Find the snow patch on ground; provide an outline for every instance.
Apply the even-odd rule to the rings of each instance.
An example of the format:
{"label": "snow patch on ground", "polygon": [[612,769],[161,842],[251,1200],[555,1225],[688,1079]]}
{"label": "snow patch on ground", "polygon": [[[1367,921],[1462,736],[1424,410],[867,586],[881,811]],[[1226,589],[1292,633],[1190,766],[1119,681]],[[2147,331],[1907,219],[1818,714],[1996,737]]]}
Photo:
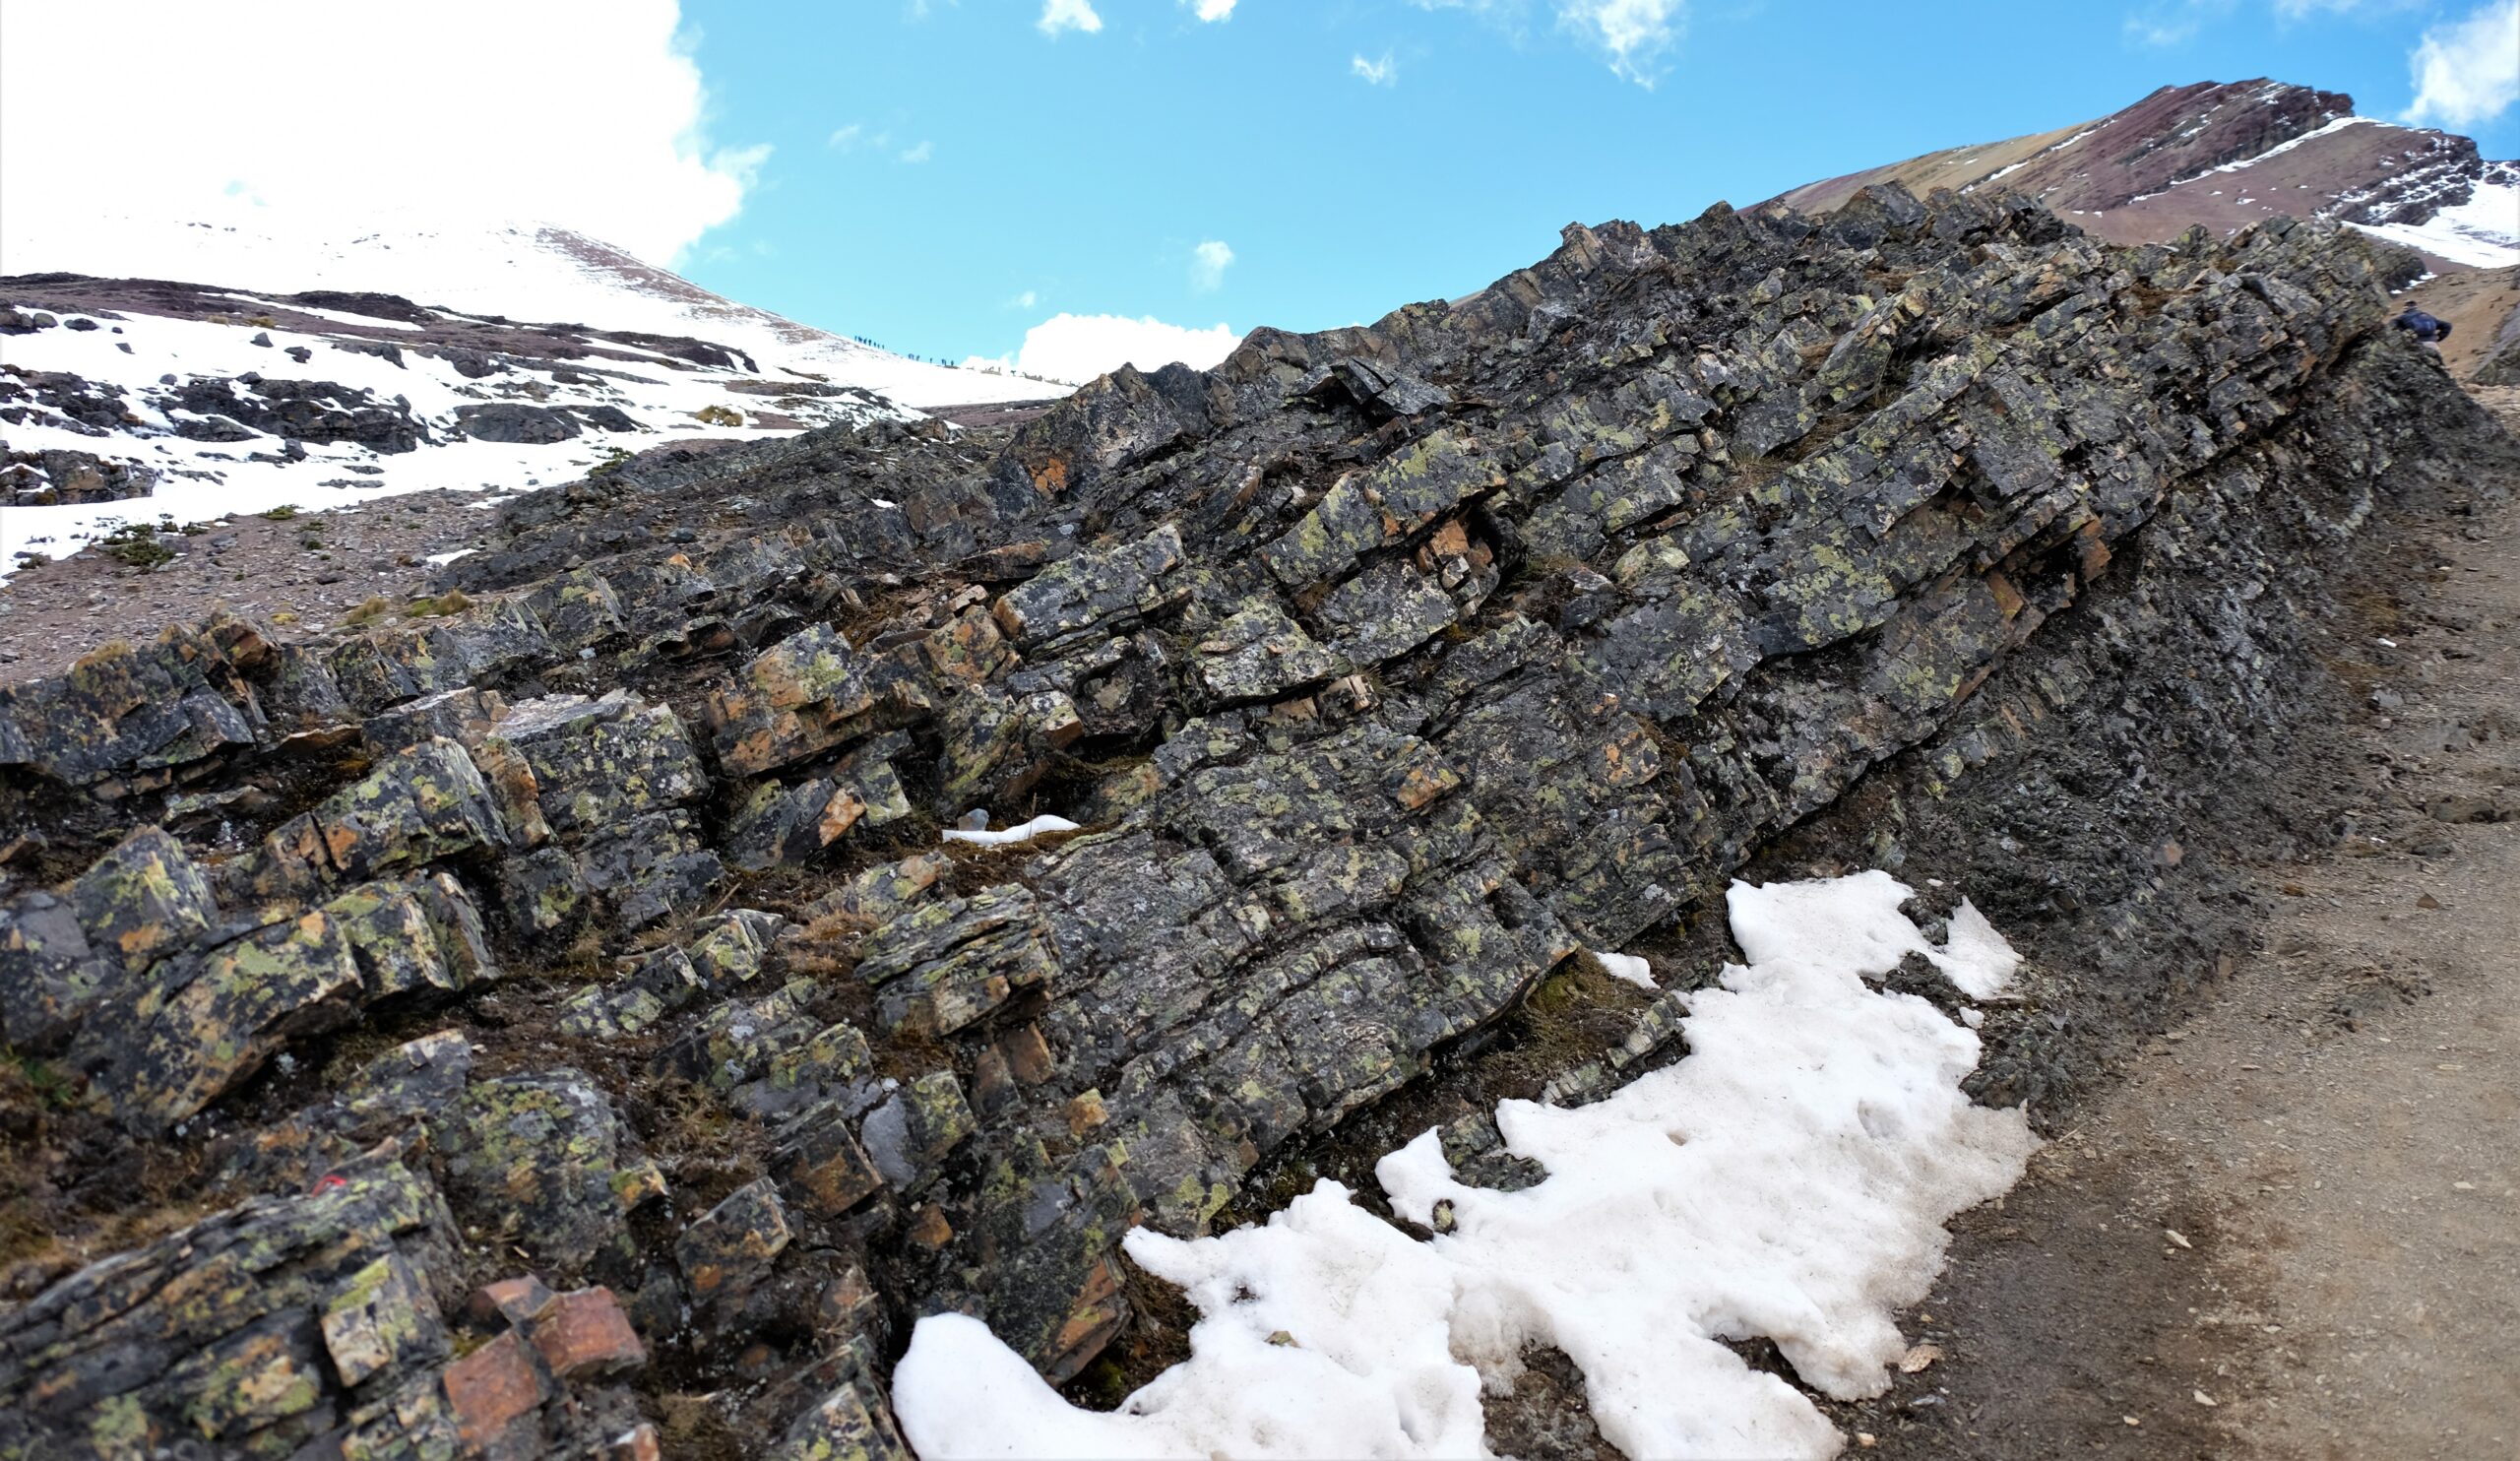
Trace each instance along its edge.
{"label": "snow patch on ground", "polygon": [[1911,891],[1878,870],[1823,882],[1733,886],[1728,903],[1734,935],[1752,961],[1688,998],[1687,1057],[1582,1109],[1503,1102],[1496,1115],[1508,1149],[1546,1168],[1547,1180],[1514,1193],[1461,1185],[1430,1130],[1376,1167],[1395,1213],[1440,1234],[1418,1241],[1325,1181],[1264,1225],[1186,1242],[1140,1229],[1124,1240],[1130,1258],[1184,1290],[1205,1316],[1191,1332],[1192,1355],[1105,1415],[1072,1408],[974,1317],[924,1317],[895,1374],[894,1407],[910,1441],[924,1457],[1484,1457],[1481,1384],[1509,1384],[1527,1348],[1554,1345],[1584,1370],[1589,1404],[1606,1438],[1636,1457],[1830,1456],[1842,1439],[1800,1389],[1746,1366],[1720,1338],[1772,1337],[1806,1384],[1839,1399],[1880,1394],[1905,1347],[1890,1315],[1924,1296],[1943,1258],[1945,1219],[2011,1186],[2037,1144],[2021,1112],[1977,1108],[1959,1088],[1981,1053],[1978,1037],[1920,998],[1866,987],[1911,952],[1923,952],[1962,985],[1998,992],[2019,961],[1972,907],[1936,951],[1899,909]]}
{"label": "snow patch on ground", "polygon": [[1060,816],[1044,814],[1008,828],[993,831],[982,829],[946,829],[941,834],[944,841],[965,843],[982,846],[1002,846],[1025,842],[1046,833],[1079,831],[1079,824]]}
{"label": "snow patch on ground", "polygon": [[1649,962],[1641,957],[1610,952],[1596,951],[1595,956],[1609,976],[1647,989],[1660,990]]}

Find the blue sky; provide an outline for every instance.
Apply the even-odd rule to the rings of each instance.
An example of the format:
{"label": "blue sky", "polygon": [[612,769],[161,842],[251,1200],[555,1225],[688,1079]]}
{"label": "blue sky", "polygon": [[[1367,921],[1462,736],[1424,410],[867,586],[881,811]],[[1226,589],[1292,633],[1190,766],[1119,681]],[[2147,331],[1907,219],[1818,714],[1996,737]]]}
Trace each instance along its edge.
{"label": "blue sky", "polygon": [[1719,199],[1748,205],[1800,183],[1951,146],[2048,130],[2111,112],[2164,85],[2268,77],[2352,94],[2365,116],[2422,118],[2477,137],[2488,157],[2520,158],[2520,0],[2121,0],[1915,5],[1777,0],[441,0],[395,6],[321,0],[0,0],[0,254],[74,270],[148,232],[124,217],[234,225],[272,237],[349,236],[413,216],[432,228],[552,222],[608,240],[734,299],[928,357],[1066,360],[1053,374],[1084,379],[1121,358],[1212,360],[1255,325],[1309,329],[1369,320],[1409,300],[1456,296],[1544,256],[1566,222],[1685,221]]}
{"label": "blue sky", "polygon": [[[1046,24],[1040,0],[859,0],[844,5],[684,0],[683,40],[706,82],[714,144],[768,149],[737,215],[685,252],[682,271],[717,292],[926,356],[1004,355],[1051,314],[1151,316],[1182,326],[1317,328],[1373,318],[1400,302],[1462,293],[1544,254],[1566,222],[1685,220],[1719,199],[1746,205],[1803,181],[1952,145],[2047,129],[2112,110],[2165,84],[2266,76],[2352,94],[2363,114],[2396,117],[2417,95],[2410,56],[2480,9],[2474,0],[2166,0],[2140,5],[1663,3],[1659,0],[1241,0],[1211,22],[1188,0],[1054,0],[1071,25]],[[2492,117],[2459,123],[2492,157],[2520,156],[2520,113],[2505,102]]]}

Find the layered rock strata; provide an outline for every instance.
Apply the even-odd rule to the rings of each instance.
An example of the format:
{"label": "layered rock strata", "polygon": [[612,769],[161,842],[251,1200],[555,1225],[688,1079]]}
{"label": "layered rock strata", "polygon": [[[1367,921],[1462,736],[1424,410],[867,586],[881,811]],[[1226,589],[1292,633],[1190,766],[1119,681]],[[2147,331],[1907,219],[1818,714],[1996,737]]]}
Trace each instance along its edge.
{"label": "layered rock strata", "polygon": [[[2444,450],[2510,451],[2429,359],[2391,332],[2371,251],[2347,233],[2285,224],[2130,250],[2101,245],[2024,201],[1879,190],[1820,221],[1714,212],[1686,226],[1571,228],[1553,256],[1472,296],[1315,336],[1257,332],[1216,371],[1120,372],[1010,434],[882,422],[704,459],[682,477],[575,483],[510,506],[505,546],[454,565],[471,608],[324,645],[284,647],[227,618],[0,694],[0,1012],[12,1049],[60,1084],[29,1149],[59,1154],[23,1201],[92,1224],[117,1142],[166,1142],[195,1161],[182,1194],[219,1212],[85,1269],[37,1254],[0,1327],[0,1456],[113,1455],[147,1445],[271,1455],[589,1454],[690,1420],[698,1392],[793,1455],[898,1454],[879,1381],[905,1319],[947,1306],[980,1314],[1055,1380],[1074,1377],[1131,1324],[1130,1225],[1187,1234],[1253,1205],[1264,1170],[1443,1084],[1555,971],[1689,924],[1738,869],[1817,836],[1847,861],[1895,861],[1927,832],[1995,849],[2072,816],[2091,865],[1992,870],[1972,891],[2013,913],[2150,918],[2153,835],[2301,704],[2313,603],[2360,536]],[[1610,1037],[1547,1051],[1552,1099],[1581,1100],[1670,1049],[1677,1005],[1630,996]],[[2044,1100],[2071,1086],[2062,1022],[1993,1024],[1996,1094]],[[972,808],[1065,815],[1085,830],[999,851],[938,849],[935,833]],[[1447,1129],[1465,1161],[1493,1140],[1474,1116]],[[2099,955],[2134,1006],[2161,990]]]}

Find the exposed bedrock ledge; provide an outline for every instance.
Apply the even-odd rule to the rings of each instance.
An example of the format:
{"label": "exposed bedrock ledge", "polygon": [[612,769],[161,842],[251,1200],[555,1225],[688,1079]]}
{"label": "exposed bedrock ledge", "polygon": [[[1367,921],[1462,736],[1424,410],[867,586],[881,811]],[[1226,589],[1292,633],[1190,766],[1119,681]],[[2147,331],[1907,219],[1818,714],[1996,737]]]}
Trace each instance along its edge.
{"label": "exposed bedrock ledge", "polygon": [[[893,1320],[950,1305],[979,1313],[1053,1377],[1073,1376],[1128,1320],[1117,1239],[1133,1223],[1201,1230],[1277,1155],[1319,1146],[1430,1089],[1577,951],[1670,937],[1738,870],[1789,857],[1889,864],[1951,848],[1997,910],[2154,918],[2147,859],[2305,703],[2309,629],[2363,529],[2443,468],[2513,450],[2428,358],[2390,333],[2370,252],[2349,234],[2288,225],[2131,251],[2099,246],[2023,200],[1916,200],[1885,190],[1821,221],[1714,214],[1673,229],[1571,228],[1555,255],[1470,297],[1313,337],[1259,331],[1216,371],[1120,372],[1010,435],[886,425],[720,454],[643,482],[572,483],[507,509],[508,545],[462,562],[471,607],[328,646],[283,648],[229,619],[0,694],[0,832],[22,879],[0,910],[0,1001],[13,1043],[67,1054],[101,1121],[262,1153],[218,1165],[267,1191],[413,1133],[474,1242],[608,1286],[681,1383],[745,1378],[752,1425],[838,1428],[873,1455],[892,1441],[874,1383]],[[286,1112],[261,1066],[420,1011],[461,1028],[501,1071]],[[1996,1029],[1984,1089],[2039,1101],[2066,1090],[2089,1032],[2026,1022]],[[973,807],[1069,816],[1084,832],[1009,851],[934,853],[933,832]],[[1572,1100],[1669,1041],[1663,1005],[1629,1033],[1553,1052]],[[2079,976],[2143,1008],[2170,981],[2105,951]],[[181,1434],[180,1384],[141,1375],[130,1423]],[[41,1358],[0,1375],[0,1400],[55,1384]],[[2007,846],[2069,854],[2044,869],[2002,868]],[[487,1131],[482,1112],[557,1113]]]}

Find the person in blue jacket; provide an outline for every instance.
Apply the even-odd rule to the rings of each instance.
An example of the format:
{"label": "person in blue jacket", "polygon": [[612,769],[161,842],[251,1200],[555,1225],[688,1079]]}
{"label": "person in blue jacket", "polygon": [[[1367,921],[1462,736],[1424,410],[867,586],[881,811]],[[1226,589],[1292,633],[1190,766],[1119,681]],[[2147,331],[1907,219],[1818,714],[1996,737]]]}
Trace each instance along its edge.
{"label": "person in blue jacket", "polygon": [[2401,315],[2393,321],[2394,328],[2410,332],[2418,342],[2436,347],[2450,336],[2452,329],[2450,324],[2427,313],[2411,303]]}

